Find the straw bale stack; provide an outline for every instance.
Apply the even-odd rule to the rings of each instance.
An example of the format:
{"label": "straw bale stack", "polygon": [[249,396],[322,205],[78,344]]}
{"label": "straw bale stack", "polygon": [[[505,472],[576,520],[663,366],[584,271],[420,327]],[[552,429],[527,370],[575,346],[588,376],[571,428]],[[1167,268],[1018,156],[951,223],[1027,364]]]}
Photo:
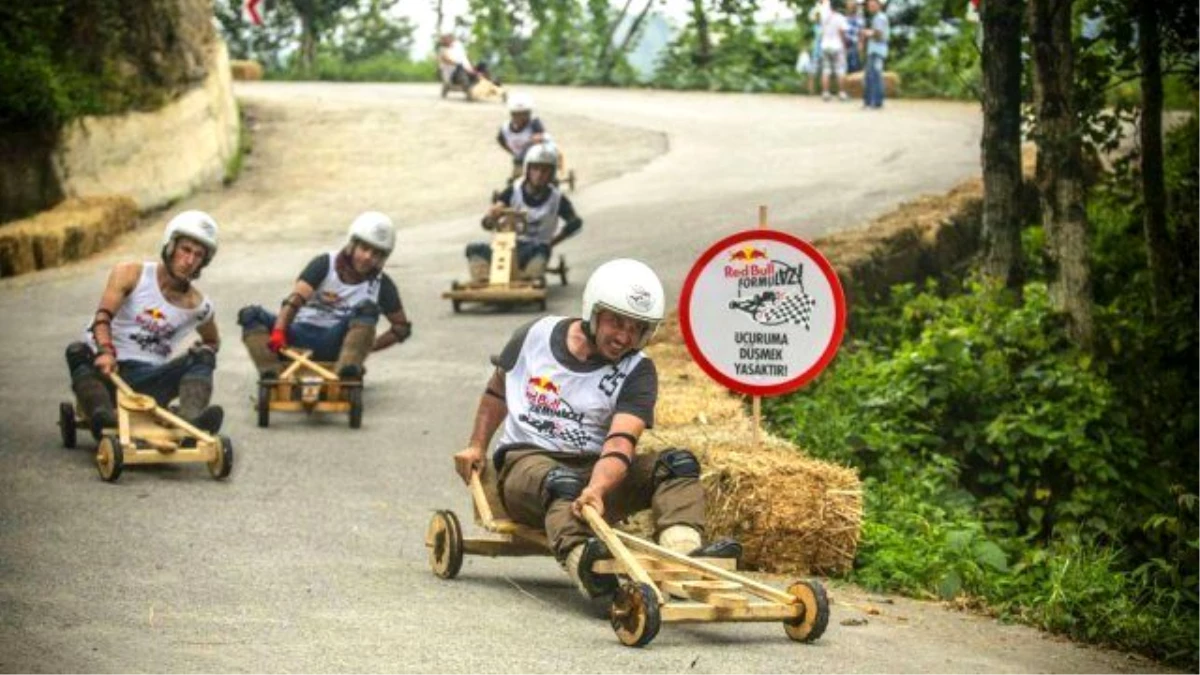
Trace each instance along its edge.
{"label": "straw bale stack", "polygon": [[[693,362],[680,335],[677,318],[672,315],[648,350],[659,370],[660,392],[656,413],[656,428],[647,432],[640,447],[649,450],[686,446],[698,455],[704,469],[702,480],[706,487],[709,537],[733,536],[745,546],[745,563],[750,567],[771,572],[832,574],[848,570],[852,565],[859,539],[862,505],[861,486],[855,470],[807,458],[788,442],[762,432],[758,449],[753,447],[751,422],[741,399],[713,381]],[[646,531],[645,517],[633,521],[630,528]]]}
{"label": "straw bale stack", "polygon": [[263,66],[254,60],[235,60],[230,61],[231,74],[234,80],[245,81],[255,81],[263,79]]}
{"label": "straw bale stack", "polygon": [[30,217],[0,226],[0,277],[12,276],[59,265],[85,257],[106,247],[120,234],[132,229],[138,219],[138,210],[135,202],[127,196],[102,196],[83,198],[70,198],[50,209]]}
{"label": "straw bale stack", "polygon": [[[845,76],[844,80],[847,95],[853,98],[861,98],[864,91],[864,71],[859,71]],[[883,72],[883,79],[885,98],[890,98],[895,97],[899,94],[901,83],[900,77],[897,73],[890,71]]]}

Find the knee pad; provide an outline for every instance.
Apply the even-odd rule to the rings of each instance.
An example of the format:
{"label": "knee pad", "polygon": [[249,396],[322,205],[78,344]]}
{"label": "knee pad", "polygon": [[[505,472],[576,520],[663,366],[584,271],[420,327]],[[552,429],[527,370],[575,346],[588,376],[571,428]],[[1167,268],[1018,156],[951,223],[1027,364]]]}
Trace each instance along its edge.
{"label": "knee pad", "polygon": [[381,313],[380,307],[375,301],[369,300],[364,300],[353,306],[351,316],[351,322],[369,323],[373,324],[378,321]]}
{"label": "knee pad", "polygon": [[73,376],[76,372],[86,368],[91,368],[95,358],[95,354],[89,345],[83,342],[72,342],[66,349],[65,355],[68,367]]}
{"label": "knee pad", "polygon": [[258,305],[251,305],[242,308],[238,311],[237,318],[237,322],[244,330],[248,330],[252,328],[261,328],[269,331],[272,327],[273,322],[265,309]]}
{"label": "knee pad", "polygon": [[466,248],[466,257],[470,258],[475,257],[484,259],[490,261],[492,253],[490,244],[477,242],[468,245]]}
{"label": "knee pad", "polygon": [[654,475],[656,486],[663,481],[675,478],[700,478],[700,463],[693,453],[685,449],[670,449],[661,453],[656,463]]}
{"label": "knee pad", "polygon": [[576,501],[585,485],[582,476],[574,470],[563,466],[557,466],[548,472],[543,483],[543,488],[546,495],[546,507],[555,500]]}
{"label": "knee pad", "polygon": [[188,364],[189,368],[195,367],[215,369],[216,365],[216,353],[211,349],[197,345],[188,350]]}

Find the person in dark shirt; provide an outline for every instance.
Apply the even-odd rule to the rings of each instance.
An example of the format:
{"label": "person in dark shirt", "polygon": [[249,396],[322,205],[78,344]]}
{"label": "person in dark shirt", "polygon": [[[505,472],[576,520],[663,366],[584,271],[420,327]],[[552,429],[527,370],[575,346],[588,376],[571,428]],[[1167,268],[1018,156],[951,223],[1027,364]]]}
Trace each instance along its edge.
{"label": "person in dark shirt", "polygon": [[[577,215],[571,202],[552,182],[557,165],[557,154],[543,143],[532,147],[526,152],[524,176],[498,194],[482,221],[484,230],[494,230],[501,211],[506,208],[513,208],[526,213],[526,226],[523,232],[518,233],[516,245],[517,270],[521,278],[535,280],[543,278],[553,248],[564,240],[578,233],[583,225],[582,219]],[[472,281],[483,282],[488,280],[491,265],[492,249],[489,243],[478,242],[467,245],[466,254]],[[564,221],[564,226],[559,230],[558,221]]]}
{"label": "person in dark shirt", "polygon": [[502,502],[511,519],[530,527],[544,529],[553,552],[586,597],[594,597],[615,591],[615,577],[591,573],[593,562],[612,556],[583,520],[582,507],[587,504],[611,522],[652,507],[659,544],[681,554],[702,557],[740,557],[742,547],[729,539],[702,545],[705,520],[704,490],[699,481],[700,463],[691,451],[676,448],[641,454],[636,449],[642,431],[653,426],[659,384],[653,361],[642,351],[665,314],[665,292],[655,272],[642,262],[621,258],[601,265],[589,279],[583,293],[582,318],[546,316],[518,329],[492,364],[496,366],[480,400],[469,445],[454,456],[455,469],[465,482],[484,469],[487,448],[501,424],[504,428],[492,458]]}
{"label": "person in dark shirt", "polygon": [[[381,350],[409,339],[413,327],[407,318],[395,283],[382,269],[395,244],[394,225],[389,217],[379,212],[365,212],[357,217],[350,227],[342,249],[315,256],[303,270],[277,316],[257,305],[246,306],[239,311],[238,322],[243,328],[243,341],[263,379],[277,378],[281,363],[277,354],[283,347],[291,345],[312,350],[314,360],[336,362],[335,371],[344,380],[360,380],[364,372],[363,364],[369,352]],[[376,337],[376,325],[381,315],[389,321],[390,329]]]}

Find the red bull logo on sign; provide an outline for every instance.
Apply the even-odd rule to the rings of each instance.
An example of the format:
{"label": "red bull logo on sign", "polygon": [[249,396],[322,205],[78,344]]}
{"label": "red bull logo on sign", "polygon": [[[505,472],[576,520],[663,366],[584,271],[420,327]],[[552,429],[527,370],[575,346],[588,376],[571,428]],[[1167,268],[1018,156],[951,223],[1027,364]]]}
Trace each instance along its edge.
{"label": "red bull logo on sign", "polygon": [[770,276],[774,274],[775,268],[774,264],[769,258],[765,250],[748,244],[729,253],[728,262],[724,268],[725,278],[740,278]]}

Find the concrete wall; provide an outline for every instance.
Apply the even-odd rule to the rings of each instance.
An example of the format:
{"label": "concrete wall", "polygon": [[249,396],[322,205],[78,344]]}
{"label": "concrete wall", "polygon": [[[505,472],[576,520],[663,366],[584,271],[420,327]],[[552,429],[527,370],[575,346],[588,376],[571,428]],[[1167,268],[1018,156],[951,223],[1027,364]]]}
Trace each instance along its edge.
{"label": "concrete wall", "polygon": [[210,42],[212,52],[203,84],[154,112],[133,112],[121,115],[80,118],[69,123],[62,131],[51,161],[62,195],[69,197],[121,194],[130,195],[141,210],[163,206],[202,186],[219,184],[223,180],[226,163],[237,151],[239,121],[232,91],[228,52],[222,40]]}

